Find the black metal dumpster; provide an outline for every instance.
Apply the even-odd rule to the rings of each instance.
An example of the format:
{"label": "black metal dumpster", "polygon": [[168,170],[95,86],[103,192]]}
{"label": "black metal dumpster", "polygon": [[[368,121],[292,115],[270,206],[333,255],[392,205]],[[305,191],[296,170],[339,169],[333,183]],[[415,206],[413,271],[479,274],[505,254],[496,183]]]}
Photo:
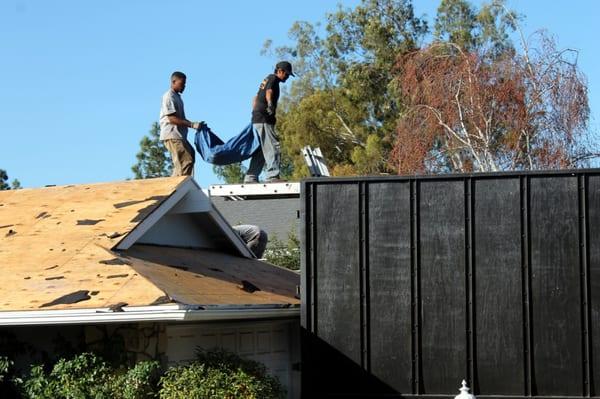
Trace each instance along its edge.
{"label": "black metal dumpster", "polygon": [[462,379],[466,379],[474,394],[484,396],[590,397],[600,395],[600,169],[570,171],[341,179],[312,179],[302,182],[302,291],[303,397],[341,396],[382,397],[437,395],[455,395]]}

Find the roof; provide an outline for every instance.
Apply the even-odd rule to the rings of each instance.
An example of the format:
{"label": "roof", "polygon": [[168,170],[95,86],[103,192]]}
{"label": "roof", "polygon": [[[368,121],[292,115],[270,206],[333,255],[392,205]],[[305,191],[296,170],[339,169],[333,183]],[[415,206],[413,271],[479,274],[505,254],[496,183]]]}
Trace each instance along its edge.
{"label": "roof", "polygon": [[121,182],[0,191],[0,301],[0,311],[47,310],[110,308],[117,311],[124,306],[157,306],[163,304],[193,305],[197,309],[219,306],[234,306],[297,305],[296,288],[300,280],[296,273],[256,260],[191,178],[159,178]]}
{"label": "roof", "polygon": [[269,241],[273,242],[275,238],[284,244],[288,242],[290,234],[294,234],[296,238],[299,237],[300,220],[299,215],[301,202],[299,198],[273,197],[250,197],[243,200],[232,200],[228,197],[216,196],[210,196],[211,200],[214,205],[230,224],[255,224],[268,233]]}

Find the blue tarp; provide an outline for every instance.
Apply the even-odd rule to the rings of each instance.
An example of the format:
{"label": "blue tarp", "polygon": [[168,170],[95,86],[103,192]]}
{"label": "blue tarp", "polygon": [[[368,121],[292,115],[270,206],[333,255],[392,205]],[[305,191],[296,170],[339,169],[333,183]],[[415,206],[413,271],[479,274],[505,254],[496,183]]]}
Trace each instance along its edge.
{"label": "blue tarp", "polygon": [[257,134],[254,130],[251,123],[236,136],[224,143],[219,137],[214,134],[208,126],[202,125],[197,131],[195,137],[195,145],[202,158],[207,162],[216,165],[225,165],[240,162],[251,157],[256,150],[260,148],[260,142]]}

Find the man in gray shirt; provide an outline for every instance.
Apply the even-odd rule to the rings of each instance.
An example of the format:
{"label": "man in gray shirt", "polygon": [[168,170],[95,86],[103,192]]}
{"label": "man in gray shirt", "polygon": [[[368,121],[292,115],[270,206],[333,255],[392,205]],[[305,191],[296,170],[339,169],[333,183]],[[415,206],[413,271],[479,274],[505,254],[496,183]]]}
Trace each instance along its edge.
{"label": "man in gray shirt", "polygon": [[192,175],[194,167],[195,155],[195,151],[187,139],[188,127],[197,129],[201,126],[202,122],[191,122],[186,119],[183,102],[180,95],[185,90],[186,80],[186,74],[176,71],[171,76],[171,88],[163,95],[162,100],[160,114],[160,140],[163,141],[171,156],[173,167],[173,171],[172,176]]}

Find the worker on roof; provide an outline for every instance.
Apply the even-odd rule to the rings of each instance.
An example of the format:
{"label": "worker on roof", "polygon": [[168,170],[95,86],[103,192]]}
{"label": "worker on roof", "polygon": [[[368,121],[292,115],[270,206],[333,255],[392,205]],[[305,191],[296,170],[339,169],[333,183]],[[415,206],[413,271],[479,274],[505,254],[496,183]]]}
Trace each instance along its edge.
{"label": "worker on roof", "polygon": [[268,236],[267,232],[262,229],[258,226],[254,225],[235,225],[231,227],[240,235],[246,246],[258,259],[262,258],[268,242]]}
{"label": "worker on roof", "polygon": [[198,129],[204,122],[192,122],[186,119],[183,101],[180,94],[185,90],[186,84],[186,75],[181,72],[177,71],[172,73],[170,89],[163,95],[160,112],[160,137],[171,156],[173,167],[172,176],[192,175],[193,173],[195,158],[195,151],[187,139],[188,127]]}
{"label": "worker on roof", "polygon": [[280,177],[280,146],[275,128],[276,120],[276,110],[280,92],[279,83],[284,82],[291,76],[295,76],[292,71],[292,65],[286,61],[277,63],[273,74],[269,74],[261,83],[257,94],[253,100],[252,122],[253,128],[257,131],[260,141],[260,152],[258,149],[252,156],[248,170],[244,178],[244,183],[254,183],[258,182],[258,178],[264,166],[266,169],[266,182],[278,182],[283,181]]}

